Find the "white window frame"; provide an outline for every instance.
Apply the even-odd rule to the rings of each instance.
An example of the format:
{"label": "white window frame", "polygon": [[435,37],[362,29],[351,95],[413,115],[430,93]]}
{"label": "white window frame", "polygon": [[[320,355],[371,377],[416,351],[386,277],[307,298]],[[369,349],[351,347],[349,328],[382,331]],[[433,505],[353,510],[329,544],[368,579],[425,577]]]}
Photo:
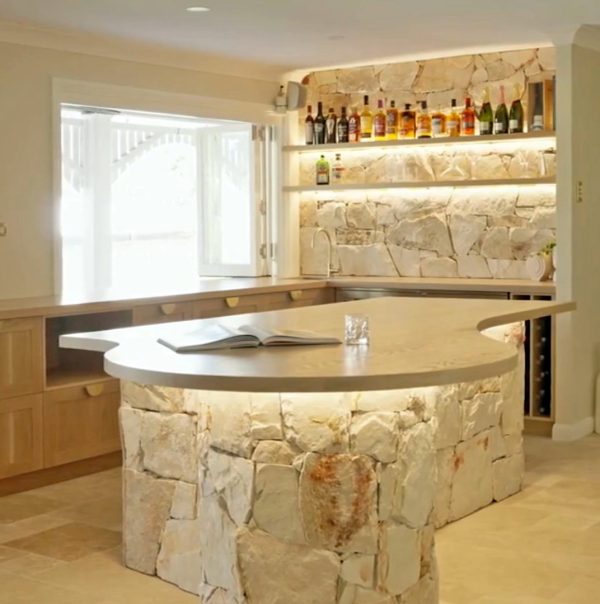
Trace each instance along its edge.
{"label": "white window frame", "polygon": [[[273,105],[168,92],[163,90],[147,89],[60,78],[52,78],[53,180],[53,214],[55,291],[60,294],[62,290],[62,250],[60,232],[60,208],[62,173],[61,142],[61,105],[68,104],[116,108],[124,110],[141,111],[213,119],[243,121],[271,128],[278,128],[279,119],[271,113]],[[271,272],[274,260],[271,254],[273,247],[270,239],[272,231],[270,225],[263,225],[262,230],[254,228],[252,232],[253,236],[264,234],[263,248],[266,252],[265,257],[254,263],[258,272],[266,274]],[[264,206],[274,210],[276,206],[272,198],[273,186],[264,186]],[[275,210],[269,220],[276,220]],[[222,274],[224,266],[218,272]]]}

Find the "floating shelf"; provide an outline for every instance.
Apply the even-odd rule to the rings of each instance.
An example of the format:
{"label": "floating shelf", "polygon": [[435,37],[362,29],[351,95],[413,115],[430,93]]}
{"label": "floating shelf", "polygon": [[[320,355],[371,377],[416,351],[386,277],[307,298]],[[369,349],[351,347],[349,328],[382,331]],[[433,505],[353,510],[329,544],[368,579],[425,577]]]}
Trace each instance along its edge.
{"label": "floating shelf", "polygon": [[90,368],[60,368],[49,371],[46,380],[46,390],[52,390],[69,386],[80,386],[91,383],[114,380],[115,378],[105,373],[100,369]]}
{"label": "floating shelf", "polygon": [[481,143],[507,143],[545,139],[555,144],[556,136],[554,131],[535,132],[497,135],[486,135],[455,137],[445,137],[425,139],[407,139],[383,141],[375,141],[356,143],[342,143],[315,145],[287,145],[283,147],[283,152],[317,153],[321,151],[356,151],[381,148],[421,146],[429,147]]}
{"label": "floating shelf", "polygon": [[464,187],[489,186],[514,185],[528,185],[555,184],[556,180],[555,177],[543,177],[539,178],[497,179],[426,181],[414,181],[387,183],[340,184],[326,185],[294,186],[283,186],[284,192],[310,192],[329,191],[395,189],[413,188]]}

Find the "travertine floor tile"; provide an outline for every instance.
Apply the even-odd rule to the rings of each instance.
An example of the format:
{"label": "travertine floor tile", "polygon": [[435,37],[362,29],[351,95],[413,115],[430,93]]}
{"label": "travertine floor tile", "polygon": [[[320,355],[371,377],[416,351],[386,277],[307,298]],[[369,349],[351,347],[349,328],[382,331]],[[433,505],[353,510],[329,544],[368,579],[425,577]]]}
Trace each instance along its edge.
{"label": "travertine floor tile", "polygon": [[64,506],[64,504],[48,498],[40,496],[31,492],[26,492],[0,497],[0,524],[9,524],[24,519],[47,513],[58,509]]}
{"label": "travertine floor tile", "polygon": [[27,537],[4,543],[5,546],[65,561],[72,561],[101,550],[110,549],[120,543],[121,536],[119,532],[109,530],[78,523],[71,523]]}

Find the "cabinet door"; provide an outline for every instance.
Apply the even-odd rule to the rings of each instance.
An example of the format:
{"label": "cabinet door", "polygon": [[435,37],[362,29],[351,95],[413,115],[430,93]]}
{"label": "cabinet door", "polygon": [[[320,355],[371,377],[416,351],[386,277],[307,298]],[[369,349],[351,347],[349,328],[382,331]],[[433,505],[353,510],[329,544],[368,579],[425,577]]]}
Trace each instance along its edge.
{"label": "cabinet door", "polygon": [[30,395],[15,398],[0,400],[0,479],[37,470],[42,468],[42,395]]}
{"label": "cabinet door", "polygon": [[161,303],[151,304],[135,307],[133,310],[133,324],[136,325],[160,323],[175,321],[182,321],[192,318],[192,302]]}
{"label": "cabinet door", "polygon": [[118,415],[120,401],[119,380],[109,380],[91,383],[81,387],[67,387],[46,392],[44,396],[44,466],[49,467],[98,456],[120,450],[120,441]]}
{"label": "cabinet door", "polygon": [[42,391],[43,372],[42,320],[38,318],[26,318],[24,319],[16,319],[0,320],[0,398],[10,397]]}

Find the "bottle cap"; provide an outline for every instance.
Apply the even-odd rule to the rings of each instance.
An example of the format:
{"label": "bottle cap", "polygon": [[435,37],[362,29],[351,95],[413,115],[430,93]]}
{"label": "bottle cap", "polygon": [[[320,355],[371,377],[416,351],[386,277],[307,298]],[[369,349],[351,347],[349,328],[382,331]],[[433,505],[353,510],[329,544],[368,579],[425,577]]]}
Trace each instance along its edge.
{"label": "bottle cap", "polygon": [[427,103],[424,99],[424,101],[421,101],[421,106],[423,110],[426,110],[427,108]]}
{"label": "bottle cap", "polygon": [[334,110],[331,106],[329,109],[329,113],[333,113],[334,111]]}
{"label": "bottle cap", "polygon": [[364,105],[368,105],[369,103],[369,99],[368,95],[364,95]]}
{"label": "bottle cap", "polygon": [[456,99],[453,98],[451,101],[451,105],[452,107],[456,107],[457,103]]}
{"label": "bottle cap", "polygon": [[405,103],[404,108],[405,106],[405,110],[410,110],[411,106],[411,104],[409,103]]}
{"label": "bottle cap", "polygon": [[312,112],[312,107],[311,105],[307,105],[307,112],[310,113]]}
{"label": "bottle cap", "polygon": [[379,99],[378,102],[378,108],[383,108],[383,100]]}

